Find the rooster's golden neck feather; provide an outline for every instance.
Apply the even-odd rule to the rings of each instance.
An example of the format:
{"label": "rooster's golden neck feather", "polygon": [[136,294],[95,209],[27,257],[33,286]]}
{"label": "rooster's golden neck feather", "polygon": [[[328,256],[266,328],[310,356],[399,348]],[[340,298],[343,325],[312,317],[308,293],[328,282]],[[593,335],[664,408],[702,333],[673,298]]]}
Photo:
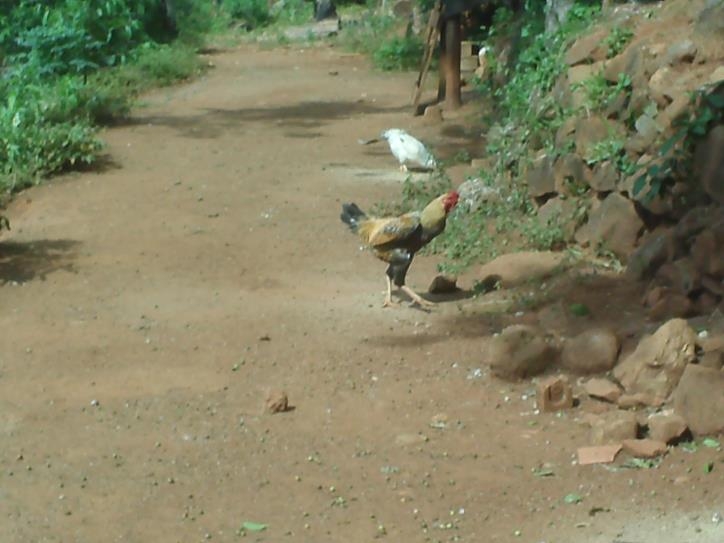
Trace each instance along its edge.
{"label": "rooster's golden neck feather", "polygon": [[447,214],[443,201],[446,195],[442,195],[431,202],[422,210],[420,217],[420,221],[424,229],[435,226],[445,221]]}

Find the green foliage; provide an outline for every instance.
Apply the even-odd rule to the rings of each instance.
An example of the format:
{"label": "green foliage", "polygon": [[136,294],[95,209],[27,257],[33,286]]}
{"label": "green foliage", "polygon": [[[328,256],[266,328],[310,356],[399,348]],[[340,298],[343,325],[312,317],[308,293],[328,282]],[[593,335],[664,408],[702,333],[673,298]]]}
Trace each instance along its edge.
{"label": "green foliage", "polygon": [[588,2],[578,3],[573,7],[565,24],[555,32],[546,33],[544,29],[545,24],[544,3],[528,0],[525,11],[516,15],[504,9],[497,9],[486,45],[511,50],[511,56],[507,61],[491,63],[494,74],[489,81],[480,86],[480,91],[493,100],[493,108],[496,112],[497,122],[488,134],[488,154],[499,156],[498,172],[509,171],[516,175],[521,171],[527,160],[527,148],[555,150],[555,132],[571,112],[564,109],[551,92],[557,82],[568,68],[564,60],[564,54],[574,37],[590,25],[600,10],[600,5]]}
{"label": "green foliage", "polygon": [[280,0],[273,6],[272,14],[276,23],[284,25],[294,25],[304,23],[312,19],[314,7],[312,2],[301,0]]}
{"label": "green foliage", "polygon": [[128,72],[136,72],[139,83],[138,91],[143,90],[151,86],[167,86],[189,78],[199,73],[201,69],[200,62],[193,49],[182,44],[176,45],[159,45],[148,43],[134,51],[133,60],[123,71]]}
{"label": "green foliage", "polygon": [[617,26],[617,27],[612,28],[609,34],[603,42],[607,49],[607,58],[611,58],[622,52],[626,47],[634,36],[634,32],[630,28]]}
{"label": "green foliage", "polygon": [[423,44],[421,39],[414,35],[409,35],[404,37],[393,37],[382,41],[373,53],[372,57],[374,65],[378,68],[386,71],[397,70],[409,70],[418,67],[423,53]]}
{"label": "green foliage", "polygon": [[234,20],[240,20],[244,22],[251,28],[255,28],[267,25],[272,21],[272,17],[269,8],[268,0],[223,0],[221,5],[223,10]]}
{"label": "green foliage", "polygon": [[422,58],[424,45],[421,38],[411,32],[409,28],[403,37],[396,31],[401,30],[399,19],[378,13],[369,7],[362,11],[356,10],[353,18],[344,28],[337,40],[345,49],[371,55],[373,63],[377,68],[385,71],[418,69]]}
{"label": "green foliage", "polygon": [[203,45],[206,35],[214,29],[216,10],[215,2],[194,0],[174,0],[175,12],[175,21],[178,32],[178,38],[181,42],[193,47],[199,47]]}
{"label": "green foliage", "polygon": [[59,78],[54,84],[41,84],[30,82],[6,90],[6,98],[0,109],[0,188],[4,191],[12,191],[38,181],[41,177],[77,164],[91,164],[102,147],[84,109],[85,105],[81,97],[82,84],[79,79],[69,76]]}
{"label": "green foliage", "polygon": [[[584,4],[576,4],[569,14],[567,22],[556,32],[546,34],[544,27],[543,3],[528,0],[522,20],[515,21],[506,9],[497,10],[493,26],[490,31],[490,46],[499,37],[517,42],[518,56],[507,65],[499,66],[500,74],[505,80],[505,84],[495,89],[494,96],[503,115],[517,124],[538,124],[540,108],[531,108],[531,100],[544,100],[553,87],[557,79],[563,74],[567,67],[563,57],[571,38],[591,23],[600,10],[600,6]],[[511,32],[515,33],[519,27],[518,36],[509,36]]]}
{"label": "green foliage", "polygon": [[712,86],[702,88],[691,95],[689,115],[678,119],[674,124],[676,132],[662,143],[657,156],[646,166],[634,183],[632,195],[637,196],[646,188],[643,198],[646,202],[663,194],[678,180],[687,181],[692,170],[694,147],[709,131],[714,126],[724,123],[724,81]]}
{"label": "green foliage", "polygon": [[129,3],[121,0],[67,0],[54,7],[35,2],[23,1],[10,14],[7,21],[9,31],[0,34],[1,47],[8,57],[9,64],[17,66],[33,65],[41,77],[72,73],[85,74],[100,67],[117,65],[123,62],[127,51],[140,43],[144,36],[140,21],[129,7]]}
{"label": "green foliage", "polygon": [[632,87],[632,83],[630,77],[626,74],[620,73],[617,83],[610,83],[604,76],[602,71],[585,80],[572,89],[581,88],[585,91],[586,101],[585,107],[590,110],[597,111],[602,111],[606,108],[623,93],[627,95],[631,93]]}
{"label": "green foliage", "polygon": [[[0,17],[0,57],[4,58],[5,68],[0,79],[0,191],[16,190],[64,169],[94,162],[102,149],[95,125],[114,121],[128,114],[134,97],[149,86],[167,85],[199,72],[199,63],[192,48],[183,46],[157,44],[171,37],[162,3],[155,0],[57,0],[45,2],[20,0],[5,3],[7,8]],[[182,38],[207,29],[214,3],[176,0],[176,25]]]}

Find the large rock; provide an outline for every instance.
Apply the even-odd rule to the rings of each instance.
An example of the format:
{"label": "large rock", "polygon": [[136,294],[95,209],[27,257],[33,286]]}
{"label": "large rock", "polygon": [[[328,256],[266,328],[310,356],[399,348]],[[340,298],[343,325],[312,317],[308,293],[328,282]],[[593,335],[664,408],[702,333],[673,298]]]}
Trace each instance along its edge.
{"label": "large rock", "polygon": [[683,417],[691,431],[696,435],[716,434],[724,432],[724,371],[688,364],[674,393],[674,406],[676,413]]}
{"label": "large rock", "polygon": [[658,413],[650,416],[647,421],[649,429],[649,436],[653,439],[661,442],[668,443],[674,442],[682,436],[687,431],[687,424],[683,417],[675,414]]}
{"label": "large rock", "polygon": [[694,61],[697,51],[697,46],[693,41],[687,38],[672,44],[668,47],[665,56],[665,62],[670,65],[674,65],[685,62],[690,63]]}
{"label": "large rock", "polygon": [[616,165],[612,162],[607,160],[596,164],[590,177],[589,184],[591,188],[598,192],[609,192],[615,190],[619,180],[619,173]]}
{"label": "large rock", "polygon": [[489,186],[481,178],[472,178],[465,181],[459,185],[458,190],[461,204],[472,212],[478,209],[481,205],[498,200],[501,196],[498,188]]}
{"label": "large rock", "polygon": [[493,374],[503,379],[516,380],[536,375],[541,373],[556,361],[557,351],[554,340],[537,327],[525,325],[514,325],[504,329],[500,334],[489,339],[484,349],[484,362],[490,365]]}
{"label": "large rock", "polygon": [[607,52],[603,42],[607,35],[607,30],[600,30],[595,32],[585,35],[577,40],[569,49],[565,55],[565,60],[568,65],[573,66],[591,61],[600,61],[606,58]]}
{"label": "large rock", "polygon": [[633,439],[637,438],[638,426],[636,415],[632,412],[617,410],[602,414],[593,421],[591,427],[591,443],[595,445],[601,445],[613,443],[619,443],[628,439]]}
{"label": "large rock", "polygon": [[663,66],[653,73],[649,80],[650,95],[661,107],[665,107],[672,102],[675,95],[673,93],[678,88],[676,83],[677,79],[677,75],[671,67],[667,66]]}
{"label": "large rock", "polygon": [[570,138],[572,134],[576,131],[576,127],[578,122],[578,117],[572,116],[565,119],[557,131],[555,141],[557,147],[564,147]]}
{"label": "large rock", "polygon": [[497,277],[502,286],[507,288],[534,280],[539,280],[548,277],[561,267],[565,257],[561,252],[545,251],[520,251],[522,252],[504,254],[485,264],[479,268],[478,275],[484,279],[490,277]]}
{"label": "large rock", "polygon": [[724,3],[720,0],[708,0],[704,9],[700,12],[696,22],[695,28],[696,34],[706,34],[713,35],[717,37],[724,38]]}
{"label": "large rock", "polygon": [[658,66],[655,56],[645,44],[637,43],[628,47],[618,55],[606,62],[603,75],[609,82],[614,83],[618,81],[621,74],[625,74],[629,76],[634,87],[645,88],[649,79]]}
{"label": "large rock", "polygon": [[692,258],[686,257],[672,262],[665,262],[658,270],[654,279],[656,284],[672,288],[677,292],[682,293],[687,295],[700,288],[701,284],[701,274]]}
{"label": "large rock", "polygon": [[721,149],[724,149],[724,123],[712,129],[704,141],[697,146],[695,153],[695,161],[701,185],[711,198],[721,204],[724,204],[724,154]]}
{"label": "large rock", "polygon": [[[636,194],[634,190],[634,186],[641,172],[638,172],[623,179],[619,185],[619,192],[626,194],[642,208],[654,215],[661,216],[666,216],[670,215],[673,209],[673,194],[670,192],[662,191],[658,194],[650,192],[649,186],[643,186],[645,187]],[[659,161],[652,162],[650,155],[643,155],[637,163],[637,167],[646,168]]]}
{"label": "large rock", "polygon": [[626,273],[628,277],[634,280],[650,279],[656,272],[663,263],[678,256],[678,246],[672,232],[665,230],[666,231],[655,232],[647,237],[629,257]]}
{"label": "large rock", "polygon": [[578,242],[585,245],[602,246],[613,252],[619,258],[625,262],[633,251],[637,240],[644,227],[643,221],[638,215],[632,202],[618,193],[611,193],[606,197],[598,208],[591,212],[588,223],[579,229],[575,237]]}
{"label": "large rock", "polygon": [[686,366],[696,359],[695,349],[697,337],[695,332],[684,319],[674,319],[665,323],[652,335],[641,340],[634,352],[624,359],[614,370],[614,376],[629,394],[641,393],[649,396],[657,403],[666,399],[678,384]]}
{"label": "large rock", "polygon": [[590,397],[603,400],[614,403],[619,399],[622,394],[622,391],[618,385],[607,379],[601,378],[592,378],[583,385],[584,390]]}
{"label": "large rock", "polygon": [[538,218],[543,225],[556,225],[562,228],[566,241],[572,241],[575,234],[576,229],[580,226],[581,220],[577,212],[579,208],[579,203],[578,199],[572,198],[564,198],[557,196],[549,200],[538,209]]}
{"label": "large rock", "polygon": [[284,36],[290,40],[299,40],[312,38],[320,38],[335,35],[340,31],[340,19],[336,18],[326,18],[311,24],[289,27],[284,30]]}
{"label": "large rock", "polygon": [[574,139],[576,152],[582,157],[587,160],[593,158],[595,146],[601,142],[609,139],[613,137],[624,137],[626,132],[624,128],[618,123],[606,120],[598,116],[582,117],[576,122]]}
{"label": "large rock", "polygon": [[648,113],[645,113],[638,117],[635,122],[635,127],[642,143],[642,147],[641,151],[643,151],[651,145],[663,130],[663,128],[654,116]]}
{"label": "large rock", "polygon": [[576,187],[582,187],[589,184],[590,180],[590,171],[583,160],[578,154],[572,153],[567,153],[557,158],[554,163],[553,168],[554,181],[556,192],[569,195],[573,194]]}
{"label": "large rock", "polygon": [[664,110],[661,114],[662,123],[669,126],[684,116],[684,114],[688,112],[690,105],[690,99],[687,93],[683,93],[683,94],[676,96],[671,103]]}
{"label": "large rock", "polygon": [[624,440],[622,443],[624,451],[633,456],[639,458],[654,458],[666,454],[668,450],[665,442],[663,442],[651,439],[632,439],[628,440]]}
{"label": "large rock", "polygon": [[705,274],[709,274],[713,276],[719,276],[724,275],[724,233],[720,233],[713,229],[708,229],[697,235],[691,248],[691,258],[698,269]]}
{"label": "large rock", "polygon": [[603,328],[594,328],[583,332],[575,337],[567,340],[564,344],[561,354],[561,365],[572,372],[580,374],[590,374],[603,373],[612,369],[615,365],[620,347],[619,340],[613,331]]}
{"label": "large rock", "polygon": [[534,160],[528,172],[526,177],[529,195],[533,197],[538,197],[555,192],[555,180],[553,174],[553,160],[549,155],[543,154]]}
{"label": "large rock", "polygon": [[695,310],[693,301],[685,294],[675,291],[668,287],[655,287],[650,291],[647,304],[649,320],[656,322],[667,320],[674,318],[683,318],[691,316]]}

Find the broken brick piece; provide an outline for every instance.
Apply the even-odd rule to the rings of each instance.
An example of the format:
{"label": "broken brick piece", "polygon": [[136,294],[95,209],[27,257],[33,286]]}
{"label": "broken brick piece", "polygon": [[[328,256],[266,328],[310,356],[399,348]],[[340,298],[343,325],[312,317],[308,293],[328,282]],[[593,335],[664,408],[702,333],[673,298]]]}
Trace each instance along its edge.
{"label": "broken brick piece", "polygon": [[580,447],[577,452],[578,460],[578,465],[587,465],[601,463],[610,463],[614,461],[617,455],[622,450],[622,444],[618,443],[616,444],[602,445],[596,446]]}
{"label": "broken brick piece", "polygon": [[635,457],[642,458],[655,458],[669,452],[666,443],[651,439],[629,439],[622,442],[625,451]]}
{"label": "broken brick piece", "polygon": [[573,398],[571,386],[565,378],[561,376],[552,376],[541,380],[538,384],[537,391],[537,396],[538,406],[541,411],[550,412],[571,408],[573,405]]}

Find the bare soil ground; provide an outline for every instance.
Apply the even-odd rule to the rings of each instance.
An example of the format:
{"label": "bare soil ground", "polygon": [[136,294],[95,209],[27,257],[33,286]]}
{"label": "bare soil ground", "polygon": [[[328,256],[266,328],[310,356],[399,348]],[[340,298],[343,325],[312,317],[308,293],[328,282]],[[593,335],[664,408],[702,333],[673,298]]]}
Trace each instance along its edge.
{"label": "bare soil ground", "polygon": [[[429,314],[410,307],[383,310],[384,266],[362,251],[337,218],[342,200],[366,205],[399,195],[399,173],[386,148],[356,143],[391,126],[407,127],[439,147],[467,145],[456,119],[434,128],[408,114],[412,77],[371,72],[364,59],[328,48],[263,50],[247,47],[210,57],[216,67],[197,82],[151,95],[129,124],[106,131],[111,161],[102,171],[65,176],[20,195],[7,212],[13,227],[0,244],[0,542],[153,542],[238,541],[244,520],[268,524],[265,531],[245,534],[247,540],[329,542],[395,541],[704,543],[724,542],[724,526],[711,522],[713,513],[724,510],[724,468],[721,452],[672,450],[657,469],[639,470],[574,465],[576,447],[587,444],[587,429],[580,422],[590,405],[557,415],[536,414],[532,383],[509,384],[492,379],[480,358],[480,339],[508,323],[532,318],[568,334],[599,320],[636,335],[642,327],[636,288],[610,276],[566,275],[551,279],[546,304],[521,314],[502,303],[506,292],[472,299],[466,294],[445,299]],[[422,257],[412,267],[409,284],[423,290],[433,276],[436,259]],[[294,410],[271,416],[263,410],[268,391],[285,389]],[[573,300],[587,303],[595,312],[583,325],[560,309]],[[569,492],[582,496],[579,504],[563,503]],[[554,475],[535,476],[542,465]],[[461,280],[469,288],[476,271]]]}

